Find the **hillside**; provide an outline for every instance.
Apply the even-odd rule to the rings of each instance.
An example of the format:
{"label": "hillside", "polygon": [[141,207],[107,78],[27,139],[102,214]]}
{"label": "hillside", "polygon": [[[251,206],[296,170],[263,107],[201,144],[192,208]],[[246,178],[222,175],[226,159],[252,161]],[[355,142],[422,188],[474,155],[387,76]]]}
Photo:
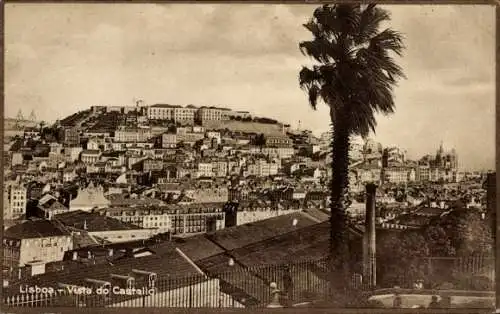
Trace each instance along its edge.
{"label": "hillside", "polygon": [[202,125],[208,129],[212,129],[221,130],[226,129],[237,132],[252,133],[262,133],[266,135],[276,135],[283,134],[282,129],[283,128],[282,124],[268,124],[256,122],[246,122],[231,120],[226,121],[214,121],[206,122]]}

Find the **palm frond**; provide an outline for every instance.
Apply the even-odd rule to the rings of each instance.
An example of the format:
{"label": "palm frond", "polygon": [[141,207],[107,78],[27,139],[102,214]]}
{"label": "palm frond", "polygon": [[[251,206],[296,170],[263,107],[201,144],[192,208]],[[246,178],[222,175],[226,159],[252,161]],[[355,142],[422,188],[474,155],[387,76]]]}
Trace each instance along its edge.
{"label": "palm frond", "polygon": [[303,26],[315,36],[312,40],[300,43],[299,47],[302,53],[321,63],[309,69],[302,69],[299,76],[300,87],[307,90],[310,105],[315,109],[319,98],[330,107],[332,121],[342,117],[347,120],[351,132],[364,136],[376,129],[375,113],[389,114],[394,112],[395,106],[393,95],[393,88],[397,83],[398,79],[405,77],[402,69],[391,56],[391,51],[400,56],[404,50],[403,35],[390,29],[386,29],[380,32],[379,28],[382,23],[390,19],[390,13],[372,4],[363,9],[360,5],[346,4],[324,5],[316,9],[311,20]]}
{"label": "palm frond", "polygon": [[317,105],[318,97],[320,93],[320,88],[316,85],[311,85],[308,89],[309,98],[309,102],[312,108],[315,110],[317,109]]}
{"label": "palm frond", "polygon": [[390,29],[386,29],[379,33],[370,39],[370,46],[375,47],[382,50],[388,51],[392,51],[401,57],[402,52],[405,47],[403,43],[403,35],[400,33]]}

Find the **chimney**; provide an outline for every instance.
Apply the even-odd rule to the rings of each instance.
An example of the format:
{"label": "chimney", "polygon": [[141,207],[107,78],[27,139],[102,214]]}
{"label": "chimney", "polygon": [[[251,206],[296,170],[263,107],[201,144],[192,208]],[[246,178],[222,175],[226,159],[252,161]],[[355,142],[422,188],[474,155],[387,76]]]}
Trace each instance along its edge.
{"label": "chimney", "polygon": [[72,258],[73,260],[77,260],[78,258],[78,253],[79,252],[75,251],[74,250]]}
{"label": "chimney", "polygon": [[372,288],[376,287],[376,235],[375,231],[376,221],[376,191],[377,185],[370,183],[366,185],[366,202],[365,223],[365,227],[363,249],[363,277],[368,286]]}

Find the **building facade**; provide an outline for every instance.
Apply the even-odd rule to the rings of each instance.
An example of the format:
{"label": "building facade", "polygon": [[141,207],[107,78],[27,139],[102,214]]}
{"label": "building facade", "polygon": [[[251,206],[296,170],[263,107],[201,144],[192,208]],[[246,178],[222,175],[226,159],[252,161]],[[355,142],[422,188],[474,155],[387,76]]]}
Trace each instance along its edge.
{"label": "building facade", "polygon": [[23,185],[18,182],[4,182],[4,204],[3,215],[4,219],[18,219],[26,214],[27,198],[27,189]]}

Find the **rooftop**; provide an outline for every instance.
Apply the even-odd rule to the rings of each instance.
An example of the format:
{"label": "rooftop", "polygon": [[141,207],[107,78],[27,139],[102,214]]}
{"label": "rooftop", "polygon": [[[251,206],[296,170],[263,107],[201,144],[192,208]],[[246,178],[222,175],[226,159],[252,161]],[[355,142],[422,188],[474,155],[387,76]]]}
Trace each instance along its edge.
{"label": "rooftop", "polygon": [[61,236],[68,236],[70,234],[60,229],[57,225],[50,221],[46,220],[31,220],[25,222],[21,224],[16,225],[7,229],[4,233],[4,237],[9,238],[22,239],[39,238]]}
{"label": "rooftop", "polygon": [[66,213],[59,214],[54,217],[62,223],[67,226],[73,227],[77,229],[83,230],[85,229],[89,232],[107,231],[122,230],[130,230],[141,229],[134,225],[123,222],[122,221],[93,212],[87,212],[79,210]]}

